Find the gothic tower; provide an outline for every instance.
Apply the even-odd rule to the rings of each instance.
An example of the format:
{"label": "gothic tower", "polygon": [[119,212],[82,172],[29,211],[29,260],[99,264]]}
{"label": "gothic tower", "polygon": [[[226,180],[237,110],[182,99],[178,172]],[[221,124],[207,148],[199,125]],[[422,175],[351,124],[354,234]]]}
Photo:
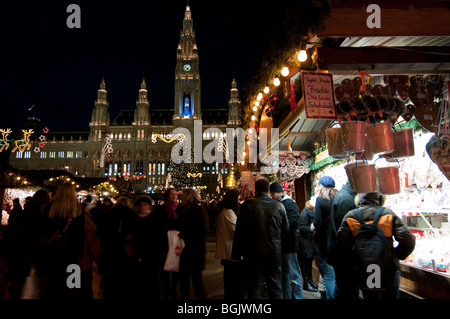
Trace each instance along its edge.
{"label": "gothic tower", "polygon": [[240,125],[240,120],[241,102],[239,98],[239,92],[237,88],[237,83],[234,77],[233,77],[231,90],[230,91],[230,98],[228,102],[228,119],[227,124],[232,127],[236,127]]}
{"label": "gothic tower", "polygon": [[145,79],[143,78],[141,83],[139,92],[138,99],[136,102],[136,107],[134,115],[134,125],[149,125],[150,123],[150,119],[149,106],[150,104],[148,98],[148,92],[146,88],[146,86]]}
{"label": "gothic tower", "polygon": [[104,78],[103,77],[97,95],[97,100],[95,101],[90,123],[91,131],[95,140],[98,140],[102,138],[102,130],[104,135],[106,130],[110,123],[109,106],[107,99],[107,95],[106,86]]}
{"label": "gothic tower", "polygon": [[[187,4],[179,42],[177,49],[177,54],[175,72],[175,93],[174,116],[174,120],[183,119],[201,119],[201,90],[199,70],[199,61],[195,36],[191,14],[190,6]],[[181,122],[180,125],[184,126]]]}

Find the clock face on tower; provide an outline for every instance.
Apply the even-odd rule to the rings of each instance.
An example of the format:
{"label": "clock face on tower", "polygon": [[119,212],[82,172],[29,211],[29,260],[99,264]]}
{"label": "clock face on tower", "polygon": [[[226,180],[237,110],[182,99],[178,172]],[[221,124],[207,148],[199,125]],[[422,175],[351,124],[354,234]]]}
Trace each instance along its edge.
{"label": "clock face on tower", "polygon": [[183,67],[184,71],[190,71],[191,70],[191,66],[189,64],[185,64]]}

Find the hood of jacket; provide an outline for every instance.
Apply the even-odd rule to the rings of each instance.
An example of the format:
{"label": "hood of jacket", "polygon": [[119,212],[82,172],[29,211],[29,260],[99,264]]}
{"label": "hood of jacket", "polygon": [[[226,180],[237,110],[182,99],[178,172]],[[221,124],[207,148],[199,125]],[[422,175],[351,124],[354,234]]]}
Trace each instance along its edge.
{"label": "hood of jacket", "polygon": [[358,194],[359,202],[359,207],[368,206],[379,206],[380,204],[380,193],[376,192],[371,192],[373,193],[360,193]]}
{"label": "hood of jacket", "polygon": [[285,200],[290,199],[294,200],[288,195],[286,194],[283,194],[279,199],[280,203],[281,202]]}

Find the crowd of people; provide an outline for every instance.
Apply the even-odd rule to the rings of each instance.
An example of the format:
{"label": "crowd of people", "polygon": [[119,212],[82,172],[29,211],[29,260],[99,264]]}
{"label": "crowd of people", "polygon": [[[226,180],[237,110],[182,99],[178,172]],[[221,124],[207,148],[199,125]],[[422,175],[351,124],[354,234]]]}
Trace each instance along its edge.
{"label": "crowd of people", "polygon": [[[356,194],[347,184],[338,192],[331,177],[325,176],[318,181],[317,195],[308,200],[301,211],[293,198],[286,194],[280,184],[261,179],[255,181],[255,195],[243,201],[237,188],[227,191],[220,202],[214,204],[212,214],[201,202],[197,192],[192,188],[181,189],[181,197],[175,188],[166,190],[162,204],[158,205],[147,195],[117,197],[114,201],[106,197],[100,205],[92,203],[90,196],[80,203],[71,184],[60,184],[54,194],[39,189],[23,209],[17,207],[13,214],[0,242],[0,298],[75,299],[190,299],[193,295],[197,299],[208,298],[202,275],[205,265],[206,237],[209,232],[216,233],[216,257],[223,267],[224,299],[303,299],[303,290],[321,293],[323,298],[359,298],[360,285],[355,277],[352,250],[358,225],[355,221],[354,210],[359,207],[366,222],[373,219],[376,207],[383,206],[382,197],[378,193]],[[411,233],[388,207],[382,213],[383,230],[392,247],[391,257],[393,265],[413,251],[415,242]],[[169,249],[168,230],[176,230],[184,243],[179,259],[179,271],[166,271],[164,267]],[[362,289],[365,298],[398,298],[399,274],[394,266],[389,286],[375,292]],[[322,279],[317,284],[313,279],[312,266],[315,259]],[[392,244],[392,236],[400,243],[394,248]]]}

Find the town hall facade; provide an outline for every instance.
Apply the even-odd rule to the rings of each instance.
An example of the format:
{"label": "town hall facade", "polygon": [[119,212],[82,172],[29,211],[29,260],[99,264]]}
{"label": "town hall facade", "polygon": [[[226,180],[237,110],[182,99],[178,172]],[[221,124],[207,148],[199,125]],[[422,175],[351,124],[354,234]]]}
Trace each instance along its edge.
{"label": "town hall facade", "polygon": [[[10,164],[17,169],[65,170],[79,177],[123,177],[132,182],[135,191],[149,190],[156,193],[160,192],[168,185],[167,178],[170,174],[169,166],[172,147],[178,142],[171,133],[177,128],[186,128],[194,135],[194,121],[202,120],[202,128],[203,146],[213,139],[226,136],[226,129],[240,127],[241,106],[237,84],[234,77],[231,82],[230,98],[227,107],[219,109],[203,109],[201,103],[201,85],[199,67],[199,58],[190,6],[186,6],[180,38],[176,53],[174,109],[153,109],[149,100],[146,82],[143,78],[138,92],[138,98],[134,109],[124,110],[111,122],[110,118],[107,85],[106,79],[101,80],[89,125],[89,132],[50,132],[45,135],[45,146],[38,152],[33,151],[40,141],[36,134],[29,151],[11,153]],[[203,193],[212,196],[216,192],[218,175],[226,176],[229,170],[216,163],[205,163],[201,163]],[[29,119],[28,125],[39,126],[39,119]],[[205,130],[209,128],[218,128],[221,133],[211,134]]]}

